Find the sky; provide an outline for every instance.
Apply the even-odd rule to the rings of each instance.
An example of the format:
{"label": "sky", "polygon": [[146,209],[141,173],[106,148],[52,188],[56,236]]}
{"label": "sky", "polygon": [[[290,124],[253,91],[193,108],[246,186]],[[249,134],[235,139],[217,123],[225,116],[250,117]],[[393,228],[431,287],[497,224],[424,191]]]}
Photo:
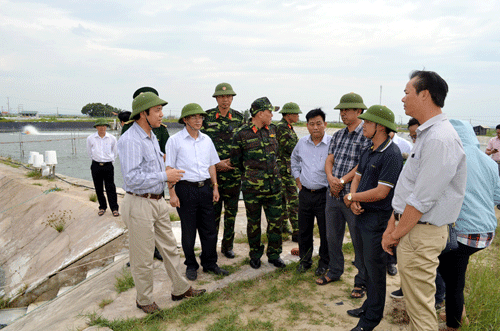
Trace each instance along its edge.
{"label": "sky", "polygon": [[287,1],[273,0],[251,1],[185,0],[181,1],[77,0],[0,0],[0,106],[4,112],[9,107],[14,114],[19,109],[37,111],[42,114],[81,114],[82,107],[89,103],[101,103],[131,111],[132,93],[141,86],[153,86],[168,103],[164,108],[164,115],[179,116],[184,105],[194,102],[206,109],[216,107],[216,102],[212,95],[217,83],[229,82],[237,94],[234,98],[232,108],[243,111],[249,108],[253,100],[266,95],[276,107],[292,101],[298,103],[304,113],[319,106],[327,113],[327,121],[338,121],[339,113],[334,108],[344,93],[355,92],[362,96],[366,105],[382,104],[393,110],[397,122],[408,122],[401,100],[411,70],[434,70],[448,82],[449,91],[443,110],[450,118],[468,120],[474,125],[496,126],[500,121],[500,1],[494,0],[470,1],[390,1],[386,0],[364,1]]}

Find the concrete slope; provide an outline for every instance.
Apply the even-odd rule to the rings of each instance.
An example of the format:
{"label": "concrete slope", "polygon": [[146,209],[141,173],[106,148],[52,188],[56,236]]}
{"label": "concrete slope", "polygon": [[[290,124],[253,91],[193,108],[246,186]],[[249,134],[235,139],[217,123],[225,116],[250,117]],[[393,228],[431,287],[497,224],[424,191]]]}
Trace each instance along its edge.
{"label": "concrete slope", "polygon": [[[26,177],[28,171],[22,168],[17,169],[0,163],[0,242],[0,274],[2,274],[0,294],[12,298],[23,292],[29,292],[60,270],[85,256],[124,232],[125,228],[119,218],[113,217],[109,211],[102,217],[97,216],[97,204],[89,200],[89,194],[94,192],[58,180],[34,179]],[[68,215],[64,230],[60,233],[44,224],[49,219],[60,219],[64,214]],[[57,186],[61,191],[52,190]],[[88,181],[86,185],[93,186]]]}

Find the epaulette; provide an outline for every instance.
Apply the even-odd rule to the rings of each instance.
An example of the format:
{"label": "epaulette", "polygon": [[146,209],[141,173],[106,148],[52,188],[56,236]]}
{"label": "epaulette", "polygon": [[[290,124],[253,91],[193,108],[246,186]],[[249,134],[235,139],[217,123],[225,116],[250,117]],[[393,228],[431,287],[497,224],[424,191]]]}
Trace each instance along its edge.
{"label": "epaulette", "polygon": [[134,120],[130,120],[124,123],[125,124],[130,124],[134,122]]}
{"label": "epaulette", "polygon": [[166,128],[167,128],[167,125],[163,123],[160,124],[160,125]]}

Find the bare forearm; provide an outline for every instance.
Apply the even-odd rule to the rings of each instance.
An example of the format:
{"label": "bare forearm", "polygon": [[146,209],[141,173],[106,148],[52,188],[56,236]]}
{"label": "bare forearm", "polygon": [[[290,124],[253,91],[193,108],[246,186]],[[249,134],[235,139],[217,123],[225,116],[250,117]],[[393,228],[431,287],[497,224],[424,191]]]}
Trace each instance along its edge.
{"label": "bare forearm", "polygon": [[415,226],[422,216],[422,213],[412,206],[407,205],[396,228],[392,233],[393,239],[399,239],[404,236]]}

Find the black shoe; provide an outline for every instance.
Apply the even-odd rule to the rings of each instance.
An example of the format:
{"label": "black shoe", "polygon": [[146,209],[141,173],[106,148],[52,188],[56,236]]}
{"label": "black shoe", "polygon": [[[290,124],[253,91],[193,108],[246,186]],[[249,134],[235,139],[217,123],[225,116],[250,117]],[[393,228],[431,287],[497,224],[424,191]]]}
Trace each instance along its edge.
{"label": "black shoe", "polygon": [[261,260],[258,258],[252,258],[251,260],[250,258],[250,263],[249,263],[251,267],[255,269],[259,269],[261,265]]}
{"label": "black shoe", "polygon": [[390,295],[391,297],[396,299],[400,299],[404,298],[403,292],[401,288],[397,290],[390,293]]}
{"label": "black shoe", "polygon": [[362,327],[357,326],[354,328],[350,330],[353,331],[367,331],[369,330]]}
{"label": "black shoe", "polygon": [[325,274],[327,270],[327,268],[326,267],[318,266],[318,267],[315,272],[316,277],[317,276],[321,276]]}
{"label": "black shoe", "polygon": [[298,235],[292,235],[292,242],[297,242],[298,244]]}
{"label": "black shoe", "polygon": [[186,269],[186,278],[189,280],[193,281],[197,279],[197,270],[195,269]]}
{"label": "black shoe", "polygon": [[130,267],[130,262],[127,262],[126,266],[129,267]]}
{"label": "black shoe", "polygon": [[286,267],[286,265],[282,259],[280,258],[276,258],[278,259],[268,260],[268,262],[272,264],[276,267],[278,268],[282,268]]}
{"label": "black shoe", "polygon": [[395,276],[397,273],[397,269],[395,264],[391,263],[392,264],[387,264],[387,273],[391,276]]}
{"label": "black shoe", "polygon": [[366,311],[362,308],[355,308],[357,309],[347,310],[347,314],[351,316],[356,318],[360,318],[365,312]]}
{"label": "black shoe", "polygon": [[154,254],[154,258],[155,258],[160,261],[163,261],[163,259],[158,249],[155,246]]}
{"label": "black shoe", "polygon": [[229,272],[227,270],[221,269],[218,265],[214,265],[216,266],[212,268],[203,268],[204,273],[205,272],[212,273],[216,275],[221,275],[225,276],[229,275]]}
{"label": "black shoe", "polygon": [[222,253],[226,258],[231,259],[235,258],[235,254],[233,250],[230,250],[226,251],[222,251]]}
{"label": "black shoe", "polygon": [[303,264],[299,264],[296,270],[297,270],[298,273],[304,273],[311,268],[311,266],[307,266]]}

